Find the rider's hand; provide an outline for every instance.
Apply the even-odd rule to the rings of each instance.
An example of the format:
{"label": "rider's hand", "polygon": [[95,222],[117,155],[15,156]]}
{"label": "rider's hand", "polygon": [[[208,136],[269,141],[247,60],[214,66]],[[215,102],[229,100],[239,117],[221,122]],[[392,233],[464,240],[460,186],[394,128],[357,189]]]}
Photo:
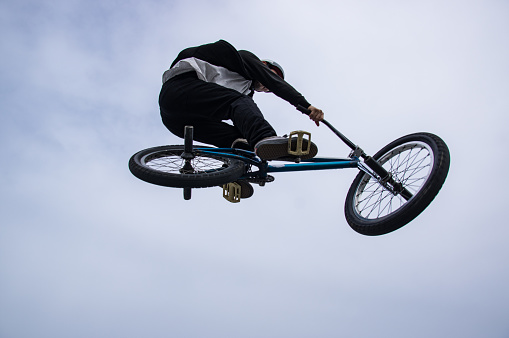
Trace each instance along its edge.
{"label": "rider's hand", "polygon": [[324,114],[322,110],[311,105],[307,108],[312,112],[309,115],[310,119],[314,121],[315,122],[317,126],[319,126],[319,122],[323,120],[324,118]]}

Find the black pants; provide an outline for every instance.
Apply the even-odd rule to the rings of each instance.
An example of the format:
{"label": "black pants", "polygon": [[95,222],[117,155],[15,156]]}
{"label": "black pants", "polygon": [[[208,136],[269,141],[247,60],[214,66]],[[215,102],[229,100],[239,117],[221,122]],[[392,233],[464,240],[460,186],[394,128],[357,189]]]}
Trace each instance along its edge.
{"label": "black pants", "polygon": [[[263,115],[251,97],[242,94],[234,90],[226,88],[216,84],[199,80],[194,72],[189,72],[171,79],[164,83],[160,93],[159,102],[162,120],[167,129],[179,137],[183,137],[185,125],[190,125],[194,126],[194,140],[219,147],[231,147],[233,141],[239,138],[245,138],[252,147],[263,138],[277,135],[275,131],[269,123],[264,119]],[[231,120],[233,125],[227,124],[224,120]]]}

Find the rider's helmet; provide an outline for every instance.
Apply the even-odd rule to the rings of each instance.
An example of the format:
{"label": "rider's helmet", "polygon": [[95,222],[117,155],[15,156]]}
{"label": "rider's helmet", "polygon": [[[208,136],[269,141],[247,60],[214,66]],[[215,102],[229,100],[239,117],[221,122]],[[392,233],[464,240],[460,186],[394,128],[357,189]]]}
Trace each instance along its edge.
{"label": "rider's helmet", "polygon": [[275,71],[279,77],[280,76],[283,80],[284,78],[284,71],[282,67],[276,62],[272,60],[266,59],[265,59],[261,61],[264,62],[270,69]]}

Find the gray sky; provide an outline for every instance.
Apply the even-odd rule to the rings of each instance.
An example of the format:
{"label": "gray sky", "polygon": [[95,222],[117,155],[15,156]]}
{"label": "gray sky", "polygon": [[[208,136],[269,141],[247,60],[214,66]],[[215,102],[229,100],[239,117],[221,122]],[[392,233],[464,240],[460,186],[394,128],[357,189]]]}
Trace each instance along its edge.
{"label": "gray sky", "polygon": [[[392,337],[507,337],[509,333],[508,221],[504,219],[508,186],[505,176],[509,97],[508,1],[442,1],[230,1],[7,1],[0,2],[0,108],[0,148],[3,159],[0,168],[0,337],[7,337]],[[343,214],[344,199],[356,171],[276,174],[276,181],[256,190],[252,198],[235,205],[222,200],[220,188],[195,190],[191,201],[182,200],[182,191],[150,185],[134,178],[127,169],[128,158],[136,151],[156,145],[181,143],[160,122],[157,101],[163,72],[181,49],[222,39],[283,64],[288,79],[312,104],[323,109],[328,120],[371,154],[392,140],[409,133],[427,131],[440,135],[451,148],[451,172],[440,194],[422,215],[405,227],[389,235],[373,238],[360,235],[349,228]],[[310,130],[322,156],[346,156],[349,150],[325,127],[318,128],[286,102],[262,93],[254,98],[281,135],[295,129]]]}

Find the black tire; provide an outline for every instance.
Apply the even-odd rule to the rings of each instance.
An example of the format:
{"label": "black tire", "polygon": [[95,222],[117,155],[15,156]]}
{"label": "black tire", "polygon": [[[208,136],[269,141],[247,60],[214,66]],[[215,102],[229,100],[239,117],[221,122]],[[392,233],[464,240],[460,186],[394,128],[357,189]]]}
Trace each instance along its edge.
{"label": "black tire", "polygon": [[383,187],[369,175],[362,171],[355,178],[349,190],[345,203],[345,216],[351,228],[361,234],[372,236],[387,234],[402,227],[419,215],[432,201],[440,190],[447,176],[450,163],[450,154],[447,146],[443,140],[434,134],[426,133],[416,133],[399,138],[392,142],[376,153],[373,157],[399,182],[414,195],[408,201],[399,195],[395,196]]}
{"label": "black tire", "polygon": [[245,166],[244,162],[234,159],[201,153],[198,151],[194,151],[194,157],[191,162],[194,171],[181,173],[185,162],[180,156],[184,151],[184,145],[173,145],[171,146],[161,146],[143,150],[133,155],[129,162],[129,168],[133,175],[142,180],[153,184],[170,187],[183,188],[198,188],[222,185],[236,180],[244,174]]}

